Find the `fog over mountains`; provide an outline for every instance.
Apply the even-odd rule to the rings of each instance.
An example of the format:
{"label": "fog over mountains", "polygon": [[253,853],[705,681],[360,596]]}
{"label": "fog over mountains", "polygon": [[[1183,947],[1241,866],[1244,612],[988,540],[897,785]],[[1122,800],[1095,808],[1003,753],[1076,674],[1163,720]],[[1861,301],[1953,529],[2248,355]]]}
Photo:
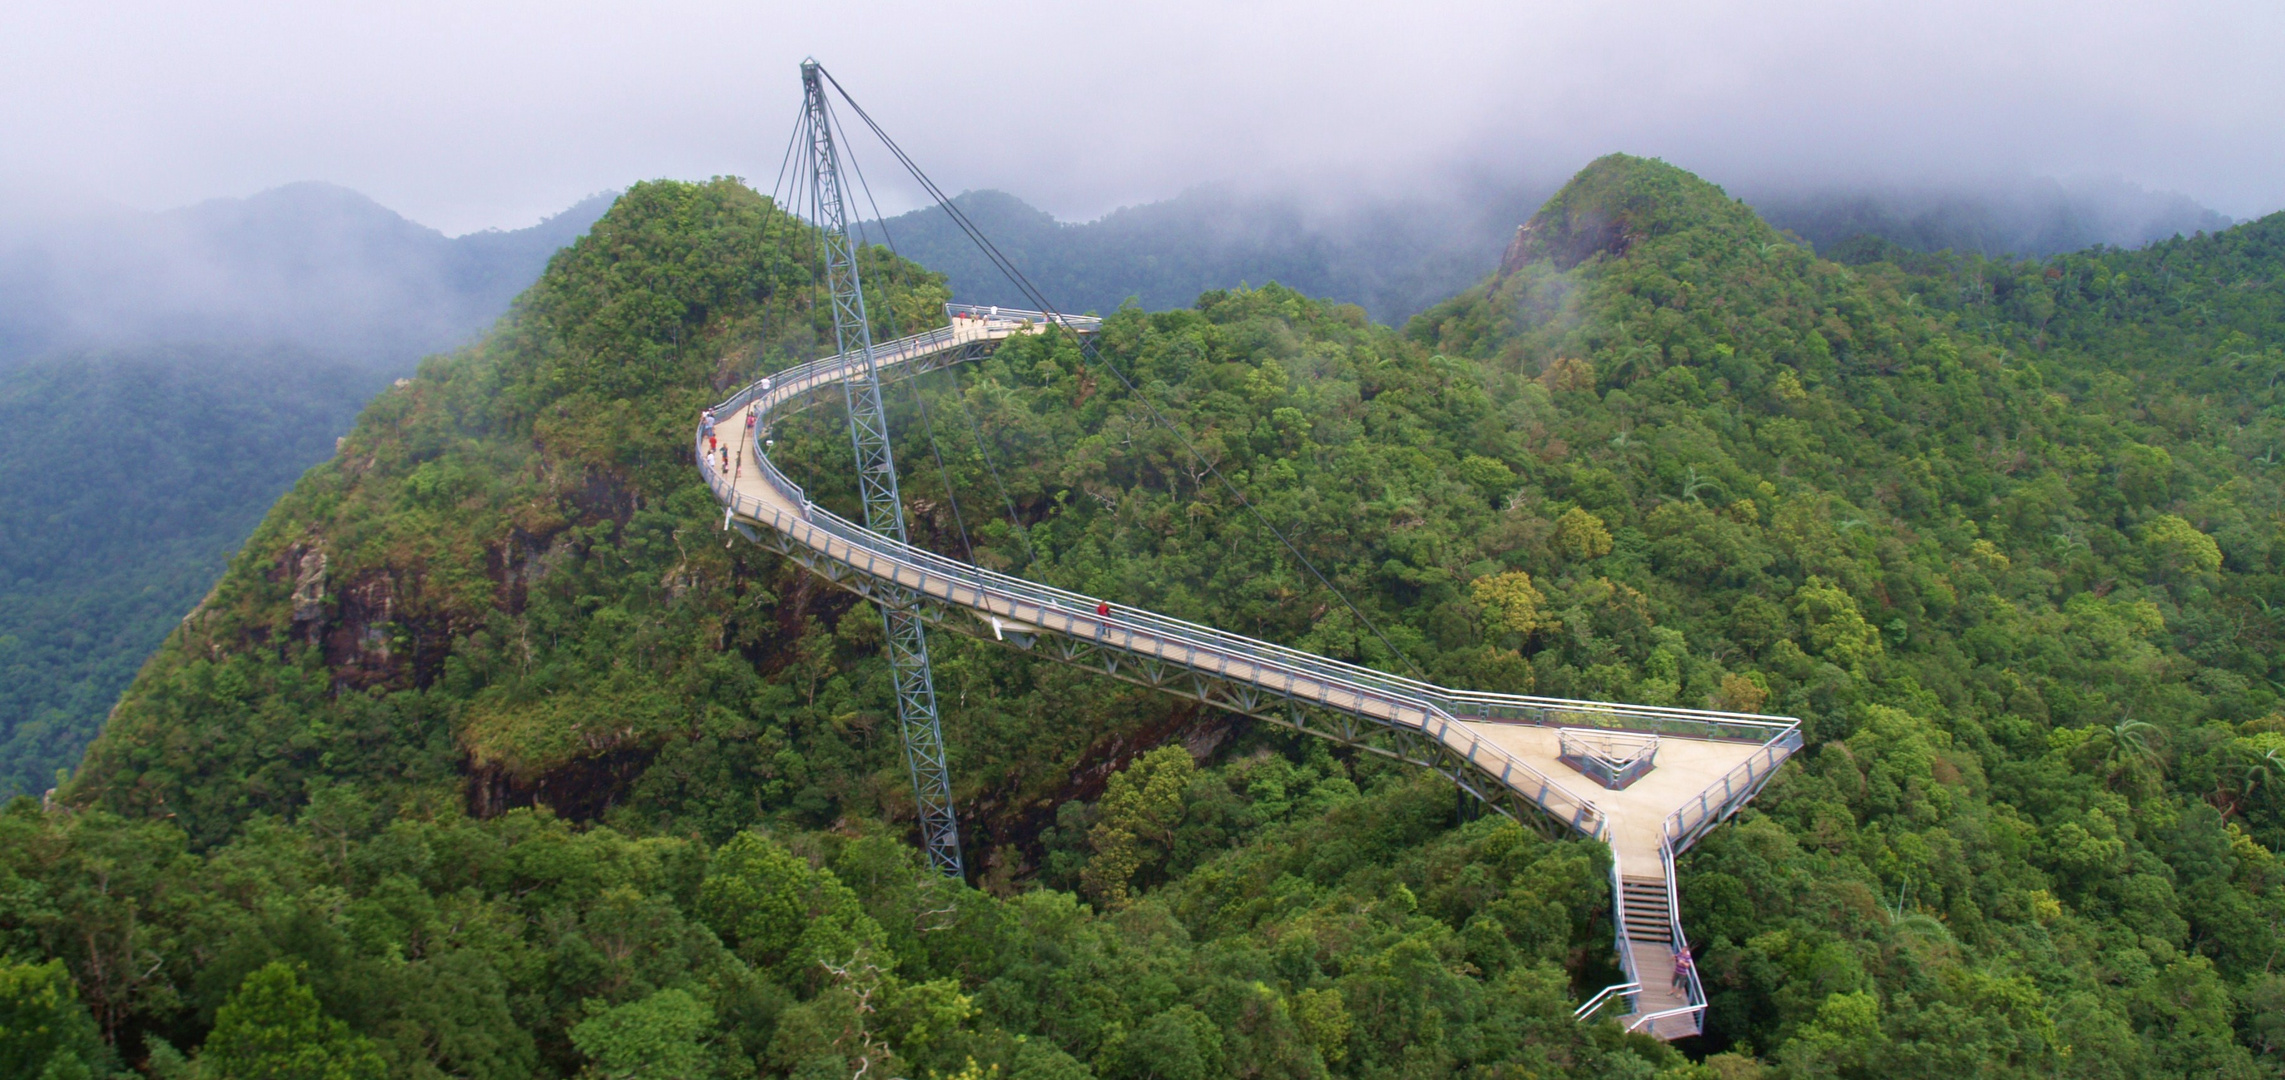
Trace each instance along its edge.
{"label": "fog over mountains", "polygon": [[241,199],[218,199],[162,213],[115,212],[17,228],[0,236],[0,361],[63,351],[227,343],[294,348],[319,358],[404,369],[421,355],[459,345],[489,325],[538,274],[551,254],[579,234],[610,205],[611,194],[598,194],[530,228],[446,237],[344,187],[300,182]]}
{"label": "fog over mountains", "polygon": [[[1394,324],[1471,285],[1494,267],[1513,232],[1555,189],[1554,183],[1466,183],[1433,198],[1328,203],[1319,199],[1198,189],[1168,200],[1125,208],[1091,222],[1065,223],[1003,191],[972,191],[955,197],[956,204],[1051,300],[1074,311],[1110,311],[1132,296],[1147,310],[1187,306],[1204,290],[1276,281],[1308,294],[1359,303],[1377,321]],[[2230,219],[2177,193],[2153,193],[2123,182],[2038,180],[1970,189],[1732,189],[1772,223],[1831,253],[1854,238],[1871,237],[1923,253],[1947,249],[1991,255],[2042,256],[2100,245],[2137,247],[2157,239],[2225,228]],[[963,302],[1028,305],[941,211],[930,207],[869,224],[871,238],[951,277],[955,298]]]}
{"label": "fog over mountains", "polygon": [[[84,213],[58,221],[0,229],[0,363],[62,352],[193,346],[255,347],[402,371],[421,355],[460,345],[488,327],[559,249],[608,208],[612,195],[599,193],[529,228],[445,237],[345,187],[299,182],[241,199],[218,199],[171,211]],[[957,199],[964,210],[1059,306],[1107,311],[1132,296],[1148,309],[1187,306],[1204,290],[1274,280],[1306,293],[1359,303],[1378,320],[1393,323],[1469,285],[1495,265],[1514,228],[1554,189],[1552,183],[1475,181],[1421,199],[1335,199],[1202,188],[1084,222],[1063,222],[1003,191],[973,191]],[[1826,250],[1865,234],[1909,248],[2039,256],[2102,244],[2135,247],[2151,240],[2225,227],[2229,219],[2181,195],[2151,192],[2122,183],[2041,180],[1980,189],[1733,189],[1772,222]],[[1021,298],[939,210],[924,208],[870,224],[870,236],[952,277],[956,297],[979,303],[1021,303]]]}
{"label": "fog over mountains", "polygon": [[298,183],[244,199],[216,200],[171,212],[84,215],[0,233],[0,796],[49,787],[57,769],[71,766],[138,665],[210,586],[269,505],[333,446],[371,396],[427,354],[453,348],[480,335],[539,274],[552,253],[585,231],[613,196],[595,196],[531,228],[447,238],[342,187]]}

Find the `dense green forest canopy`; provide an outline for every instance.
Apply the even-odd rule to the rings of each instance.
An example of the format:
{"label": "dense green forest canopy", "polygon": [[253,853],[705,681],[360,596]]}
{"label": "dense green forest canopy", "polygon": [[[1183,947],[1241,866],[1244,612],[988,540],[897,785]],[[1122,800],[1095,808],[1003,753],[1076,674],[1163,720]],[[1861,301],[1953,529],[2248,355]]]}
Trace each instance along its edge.
{"label": "dense green forest canopy", "polygon": [[177,211],[55,222],[0,237],[0,798],[44,792],[80,755],[141,664],[219,577],[228,557],[301,473],[329,455],[358,412],[390,378],[410,374],[420,354],[466,342],[485,330],[538,275],[551,254],[604,212],[610,197],[593,197],[532,227],[446,238],[343,188],[298,183],[243,199],[215,200]]}
{"label": "dense green forest canopy", "polygon": [[[1207,293],[1189,311],[1113,313],[1093,361],[1060,340],[1033,338],[892,393],[914,532],[939,550],[1250,633],[1470,686],[1798,714],[1812,743],[1748,811],[1681,860],[1683,908],[1713,1000],[1706,1037],[1676,1048],[1569,1019],[1570,1004],[1613,980],[1602,849],[1494,817],[1461,822],[1441,781],[956,637],[934,643],[973,885],[927,877],[906,842],[910,810],[874,613],[719,529],[719,512],[682,456],[689,418],[725,385],[820,348],[808,232],[735,182],[641,184],[556,261],[492,336],[369,406],[335,458],[304,476],[142,673],[55,808],[21,799],[0,816],[0,1015],[42,1019],[24,1060],[217,1076],[296,1066],[347,1076],[711,1075],[1088,1077],[2274,1075],[2285,1062],[2285,716],[2279,713],[2285,522],[2276,475],[2285,217],[2158,247],[2021,264],[1969,259],[1821,262],[1710,185],[1654,161],[1598,160],[1544,207],[1504,272],[1394,331],[1279,287]],[[1390,655],[1099,368],[1116,364],[1383,630]],[[866,264],[884,334],[932,320],[943,281],[875,250]],[[779,447],[827,502],[848,497],[832,412],[782,427]]]}
{"label": "dense green forest canopy", "polygon": [[0,797],[39,793],[55,785],[57,772],[76,765],[103,718],[158,642],[220,576],[228,555],[311,462],[323,460],[362,405],[387,379],[369,370],[287,349],[268,354],[213,350],[154,349],[62,357],[0,369],[0,504],[13,510],[0,518]]}

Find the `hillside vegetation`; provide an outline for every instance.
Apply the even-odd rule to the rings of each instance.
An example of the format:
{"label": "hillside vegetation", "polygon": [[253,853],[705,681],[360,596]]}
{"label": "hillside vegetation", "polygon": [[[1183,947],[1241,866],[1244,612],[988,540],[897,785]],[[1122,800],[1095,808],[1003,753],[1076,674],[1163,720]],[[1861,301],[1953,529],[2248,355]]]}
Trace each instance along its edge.
{"label": "hillside vegetation", "polygon": [[39,793],[55,785],[57,770],[71,768],[150,652],[220,576],[229,554],[310,463],[324,459],[385,376],[288,350],[151,349],[124,354],[72,355],[0,370],[0,560],[0,796]]}
{"label": "hillside vegetation", "polygon": [[[808,233],[736,183],[639,185],[563,254],[489,339],[381,396],[332,460],[305,475],[136,681],[55,810],[21,799],[0,818],[0,1007],[57,1018],[40,1060],[251,1074],[290,1048],[341,1076],[717,1075],[1086,1077],[2272,1075],[2284,1064],[2285,738],[2276,664],[2285,510],[2263,446],[2278,427],[2280,218],[2177,244],[2017,266],[1970,259],[1846,267],[1813,258],[1713,187],[1656,161],[1599,160],[1542,208],[1498,275],[1394,331],[1280,287],[1208,293],[1189,311],[1113,313],[1095,359],[1042,337],[892,393],[914,532],[939,550],[1217,625],[1467,686],[1798,714],[1812,743],[1751,808],[1682,861],[1684,909],[1714,1001],[1707,1037],[1677,1048],[1569,1019],[1570,1004],[1613,980],[1600,846],[1462,814],[1441,781],[960,638],[933,642],[974,888],[928,878],[908,846],[909,798],[873,612],[724,533],[682,450],[690,417],[724,385],[819,348]],[[1103,366],[1123,371],[1388,637],[1385,646],[1150,419]],[[830,504],[850,499],[836,415],[825,408],[776,432],[796,475]],[[934,319],[943,280],[870,252],[881,333]]]}
{"label": "hillside vegetation", "polygon": [[178,211],[56,223],[0,236],[0,799],[51,788],[58,769],[73,768],[142,662],[219,577],[226,560],[297,476],[326,457],[366,402],[393,377],[410,373],[421,353],[461,345],[485,329],[539,273],[554,250],[579,235],[609,202],[593,198],[527,229],[446,238],[343,188],[299,183],[241,200],[217,200]]}

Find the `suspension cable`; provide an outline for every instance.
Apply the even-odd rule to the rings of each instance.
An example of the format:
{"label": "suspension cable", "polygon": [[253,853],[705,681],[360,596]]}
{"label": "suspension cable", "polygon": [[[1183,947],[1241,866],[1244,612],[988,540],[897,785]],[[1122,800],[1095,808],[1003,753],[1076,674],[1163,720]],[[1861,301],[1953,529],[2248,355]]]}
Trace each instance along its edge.
{"label": "suspension cable", "polygon": [[[1001,499],[1011,526],[1024,550],[1027,565],[1036,560],[1036,551],[1030,542],[1028,528],[1022,521],[993,461],[988,448],[981,438],[980,431],[966,408],[963,396],[959,391],[957,376],[947,371],[944,378],[950,385],[953,400],[964,418]],[[875,220],[892,255],[898,254],[886,219],[873,197],[856,156],[852,153],[849,161],[859,181],[860,187],[873,211]],[[929,423],[927,409],[918,391],[916,377],[908,388],[920,405],[925,427]],[[844,128],[842,145],[852,145],[852,141],[847,139]],[[948,475],[945,479],[948,495],[952,491]],[[931,430],[931,452],[937,451]],[[970,562],[974,562],[972,544],[969,544]],[[941,472],[943,465],[942,458],[939,452],[938,461]],[[956,519],[959,512],[955,498],[954,508]],[[963,531],[963,542],[968,544],[968,538]],[[867,123],[871,125],[870,117],[866,117]],[[857,108],[852,100],[851,108]]]}
{"label": "suspension cable", "polygon": [[1008,490],[1003,482],[972,413],[967,408],[956,377],[947,372],[947,378],[952,384],[952,399],[971,432],[972,438],[1000,497],[1026,557],[1026,565],[1037,561],[1037,553],[1029,539],[1029,529],[1020,519]]}
{"label": "suspension cable", "polygon": [[[1027,564],[1036,560],[1036,552],[1029,539],[1029,530],[1022,521],[992,459],[988,448],[981,439],[980,431],[966,408],[963,396],[959,393],[957,376],[947,372],[944,379],[951,384],[953,400],[965,419],[988,471],[999,494],[1009,520],[1024,550]],[[873,211],[875,220],[892,255],[898,254],[887,224],[887,218],[881,211],[870,190],[856,156],[852,153],[848,159],[859,181],[860,187]],[[915,399],[920,405],[925,426],[929,424],[926,406],[922,403],[915,378],[908,387]],[[847,139],[845,129],[842,129],[842,146],[853,145],[852,140]],[[952,492],[948,474],[945,479],[948,495]],[[849,104],[863,116],[863,110],[850,100]],[[932,453],[937,451],[931,428],[931,443]],[[974,562],[972,544],[969,544],[970,562]],[[943,464],[940,452],[937,459],[941,472]],[[968,544],[968,538],[963,531],[963,543]],[[956,500],[954,506],[956,517],[959,513]],[[865,117],[868,126],[872,126],[871,118]],[[892,146],[892,152],[902,153]],[[873,127],[877,134],[879,128]],[[830,80],[830,73],[825,75]],[[891,313],[893,319],[893,307]]]}
{"label": "suspension cable", "polygon": [[1396,646],[1378,626],[1355,605],[1213,463],[1206,460],[1191,442],[1115,364],[1101,358],[1086,340],[1069,327],[1048,300],[966,216],[827,71],[820,66],[819,71],[872,132],[999,269],[1055,325],[1063,327],[1080,347],[1082,358],[1099,361],[1183,447],[1193,461],[1211,475],[1269,532],[1397,658],[1422,679],[1427,677],[1410,656]]}
{"label": "suspension cable", "polygon": [[[901,380],[917,409],[955,520],[956,529],[970,564],[975,564],[975,553],[946,463],[935,435],[929,409],[915,379]],[[883,216],[853,150],[853,146],[844,129],[839,131],[841,147],[849,148],[848,161],[878,225],[891,256],[888,271],[892,287],[896,284],[904,261],[897,251]],[[886,317],[892,337],[901,336],[902,329],[892,296],[884,296]],[[829,122],[840,128],[838,121],[828,108],[826,115]],[[858,224],[861,239],[864,234],[864,223],[860,216]],[[908,289],[911,283],[908,275],[903,282]]]}

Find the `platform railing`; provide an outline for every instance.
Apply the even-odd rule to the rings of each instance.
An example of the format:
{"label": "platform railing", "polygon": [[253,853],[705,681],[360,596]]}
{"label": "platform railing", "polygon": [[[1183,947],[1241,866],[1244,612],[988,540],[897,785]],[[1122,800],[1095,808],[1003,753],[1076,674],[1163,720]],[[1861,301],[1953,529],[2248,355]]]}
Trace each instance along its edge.
{"label": "platform railing", "polygon": [[1803,745],[1802,735],[1797,724],[1790,726],[1686,804],[1668,816],[1662,827],[1662,841],[1678,854],[1693,845],[1708,829],[1733,814],[1753,798],[1766,785],[1786,759]]}
{"label": "platform railing", "polygon": [[1558,759],[1610,789],[1624,789],[1654,767],[1659,746],[1659,735],[1610,729],[1565,727],[1558,730]]}
{"label": "platform railing", "polygon": [[1614,1001],[1621,1002],[1631,1009],[1633,997],[1642,989],[1640,982],[1630,981],[1607,986],[1574,1010],[1574,1021],[1584,1022],[1590,1019],[1606,1005]]}

